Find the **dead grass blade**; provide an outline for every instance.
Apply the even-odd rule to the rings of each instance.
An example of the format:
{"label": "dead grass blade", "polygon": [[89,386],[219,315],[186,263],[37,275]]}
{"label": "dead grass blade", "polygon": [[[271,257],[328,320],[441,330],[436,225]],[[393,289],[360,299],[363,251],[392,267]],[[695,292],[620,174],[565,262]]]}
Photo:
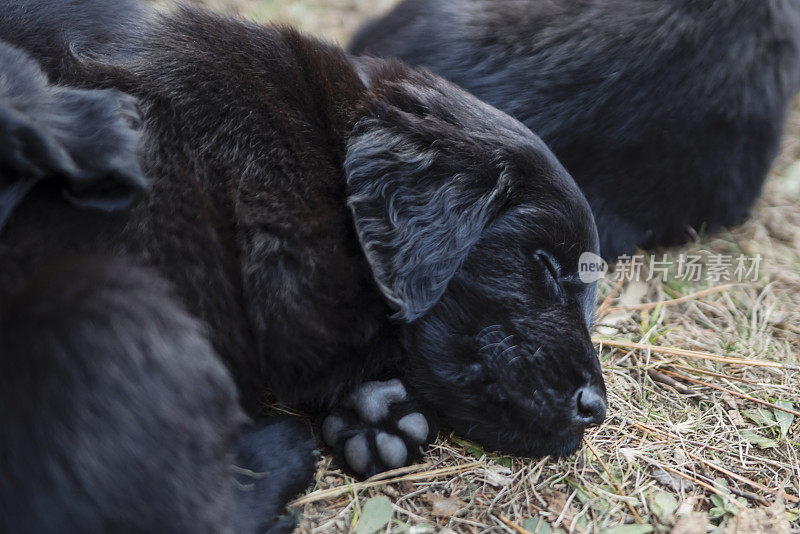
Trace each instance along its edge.
{"label": "dead grass blade", "polygon": [[640,311],[653,309],[662,306],[668,306],[675,305],[695,300],[711,294],[724,291],[742,285],[737,283],[733,283],[714,287],[703,290],[679,298],[654,302],[646,303],[630,306],[610,306],[606,308],[605,314],[623,311]]}
{"label": "dead grass blade", "polygon": [[604,345],[609,347],[620,348],[631,350],[641,350],[676,356],[681,356],[689,358],[714,361],[735,365],[772,368],[795,371],[800,370],[800,366],[795,365],[736,357],[721,356],[707,352],[645,344],[623,341],[616,341],[593,337],[592,340],[595,344]]}
{"label": "dead grass blade", "polygon": [[[470,463],[449,467],[435,469],[418,473],[413,473],[391,478],[382,478],[379,480],[370,480],[317,491],[299,498],[291,502],[288,506],[293,507],[299,507],[323,500],[332,499],[344,494],[351,492],[357,492],[367,489],[400,482],[407,481],[413,482],[457,474],[461,474],[484,465],[483,461],[476,461]],[[418,467],[425,468],[430,466],[424,464]]]}
{"label": "dead grass blade", "polygon": [[[711,492],[725,499],[727,495],[710,484],[693,476],[671,467],[653,460],[645,456],[636,456],[640,459],[653,466],[668,472],[702,487]],[[742,504],[732,499],[729,500],[740,509],[746,508]]]}
{"label": "dead grass blade", "polygon": [[[624,492],[612,475],[605,463],[584,434],[583,440],[586,445],[600,464],[607,475],[610,481],[614,486],[617,491],[619,496],[624,496]],[[633,505],[629,501],[625,500],[625,503],[631,512],[637,523],[643,523],[643,520]]]}
{"label": "dead grass blade", "polygon": [[608,314],[611,307],[611,303],[619,294],[623,286],[625,281],[625,277],[622,277],[613,289],[600,305],[597,310],[596,316],[598,320]]}
{"label": "dead grass blade", "polygon": [[663,370],[663,373],[674,376],[682,380],[730,394],[731,395],[768,407],[774,410],[777,410],[792,414],[800,418],[800,411],[795,410],[778,406],[778,405],[736,391],[699,380],[677,373],[671,371]]}

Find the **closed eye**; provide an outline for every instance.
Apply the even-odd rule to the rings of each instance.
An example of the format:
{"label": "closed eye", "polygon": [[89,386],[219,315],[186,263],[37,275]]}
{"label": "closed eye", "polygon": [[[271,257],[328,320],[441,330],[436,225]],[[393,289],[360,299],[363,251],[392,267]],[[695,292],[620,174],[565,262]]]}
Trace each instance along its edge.
{"label": "closed eye", "polygon": [[562,274],[562,270],[560,264],[550,254],[540,251],[535,254],[536,261],[542,273],[545,284],[545,288],[549,297],[554,300],[563,301],[565,298],[565,292],[561,282]]}

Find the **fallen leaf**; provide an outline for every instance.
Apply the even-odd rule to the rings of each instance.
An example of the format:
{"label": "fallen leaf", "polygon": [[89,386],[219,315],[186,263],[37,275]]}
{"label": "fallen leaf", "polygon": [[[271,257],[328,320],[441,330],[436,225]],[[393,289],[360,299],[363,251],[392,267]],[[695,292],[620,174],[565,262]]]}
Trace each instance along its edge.
{"label": "fallen leaf", "polygon": [[484,468],[484,480],[490,485],[494,487],[507,487],[512,483],[513,479],[510,475],[512,474],[512,470],[504,466],[499,465],[489,464]]}
{"label": "fallen leaf", "polygon": [[720,397],[731,410],[739,410],[739,405],[736,400],[734,396],[727,392],[723,392]]}
{"label": "fallen leaf", "polygon": [[458,511],[467,506],[467,503],[454,496],[448,497],[444,497],[434,494],[428,493],[426,496],[426,500],[431,503],[432,507],[431,513],[435,516],[442,517],[453,517]]}
{"label": "fallen leaf", "polygon": [[666,524],[671,523],[674,514],[678,506],[678,502],[672,494],[662,491],[655,491],[652,495],[650,505],[654,513],[662,523]]}
{"label": "fallen leaf", "polygon": [[677,493],[684,491],[690,491],[694,485],[690,482],[676,475],[674,475],[666,471],[659,468],[657,468],[652,471],[651,475],[655,480]]}
{"label": "fallen leaf", "polygon": [[363,506],[360,517],[354,532],[357,534],[372,534],[384,528],[391,520],[393,513],[391,501],[386,496],[380,496],[369,499]]}
{"label": "fallen leaf", "polygon": [[[779,425],[781,432],[781,437],[786,437],[794,421],[794,414],[788,413],[784,411],[773,409],[774,416]],[[776,405],[790,410],[794,408],[792,403],[788,401],[778,401]]]}
{"label": "fallen leaf", "polygon": [[567,495],[561,492],[557,491],[553,491],[542,495],[547,503],[549,510],[558,516],[562,513],[566,507],[568,499]]}
{"label": "fallen leaf", "polygon": [[735,426],[739,427],[743,427],[747,424],[741,414],[739,410],[728,410],[728,414]]}

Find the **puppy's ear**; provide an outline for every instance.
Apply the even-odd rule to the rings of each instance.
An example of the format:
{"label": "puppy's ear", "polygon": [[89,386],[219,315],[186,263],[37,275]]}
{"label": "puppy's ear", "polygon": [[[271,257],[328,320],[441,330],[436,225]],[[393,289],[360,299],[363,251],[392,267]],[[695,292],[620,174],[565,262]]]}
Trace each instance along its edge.
{"label": "puppy's ear", "polygon": [[66,149],[46,126],[36,124],[28,117],[11,108],[0,107],[0,229],[13,210],[36,184],[49,174],[74,175],[79,171]]}
{"label": "puppy's ear", "polygon": [[24,114],[10,107],[4,109],[0,106],[0,209],[0,229],[14,209],[37,183],[44,179],[61,181],[64,197],[76,207],[105,211],[116,211],[128,208],[147,184],[139,163],[137,151],[139,136],[136,126],[138,120],[131,97],[115,91],[89,91],[58,88],[44,94],[46,99],[42,107],[28,110]]}
{"label": "puppy's ear", "polygon": [[[486,226],[506,201],[509,178],[493,165],[487,165],[484,173],[459,157],[444,139],[435,140],[418,131],[397,125],[405,120],[412,120],[405,116],[397,120],[362,119],[349,142],[345,164],[348,188],[348,204],[353,216],[357,234],[376,281],[385,296],[398,311],[394,318],[410,322],[425,314],[439,299]],[[480,162],[474,153],[468,158]]]}
{"label": "puppy's ear", "polygon": [[139,120],[133,98],[115,90],[84,90],[49,85],[38,64],[22,51],[0,42],[0,142],[0,229],[12,210],[40,180],[54,180],[63,185],[64,196],[72,203],[80,207],[110,211],[126,208],[147,184],[138,160]]}
{"label": "puppy's ear", "polygon": [[107,211],[117,211],[127,208],[147,185],[140,165],[138,152],[140,120],[133,97],[115,90],[80,90],[60,88],[54,91],[56,107],[64,112],[60,123],[55,125],[56,136],[74,162],[79,172],[61,174],[65,182],[63,191],[67,200],[79,207]]}

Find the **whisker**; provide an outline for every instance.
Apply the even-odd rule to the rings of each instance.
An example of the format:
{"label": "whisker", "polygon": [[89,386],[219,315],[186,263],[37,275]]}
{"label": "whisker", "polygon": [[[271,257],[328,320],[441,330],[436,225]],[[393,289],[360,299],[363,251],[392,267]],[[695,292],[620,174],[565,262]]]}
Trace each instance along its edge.
{"label": "whisker", "polygon": [[511,346],[502,351],[499,356],[502,357],[508,352],[517,348],[518,348],[518,345],[514,345],[512,346]]}
{"label": "whisker", "polygon": [[501,326],[498,324],[494,324],[496,325],[490,325],[482,329],[476,336],[477,338],[482,337],[488,334],[493,331],[497,330],[501,330]]}

